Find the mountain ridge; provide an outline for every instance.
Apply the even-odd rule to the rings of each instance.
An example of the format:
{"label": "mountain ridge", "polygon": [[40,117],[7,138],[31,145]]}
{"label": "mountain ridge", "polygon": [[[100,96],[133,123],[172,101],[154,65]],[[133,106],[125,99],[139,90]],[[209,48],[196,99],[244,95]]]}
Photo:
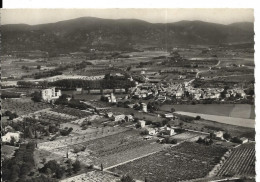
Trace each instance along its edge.
{"label": "mountain ridge", "polygon": [[3,43],[3,52],[6,52],[14,50],[28,50],[37,49],[50,52],[64,53],[93,48],[101,50],[130,50],[139,45],[148,45],[160,47],[164,47],[166,44],[170,47],[176,45],[200,44],[205,45],[215,45],[229,43],[250,42],[254,42],[254,24],[250,22],[239,22],[226,25],[215,23],[205,22],[197,20],[193,21],[186,20],[170,23],[152,23],[136,19],[106,19],[91,17],[83,17],[79,18],[61,21],[53,23],[35,25],[19,24],[7,24],[1,26],[2,39]]}

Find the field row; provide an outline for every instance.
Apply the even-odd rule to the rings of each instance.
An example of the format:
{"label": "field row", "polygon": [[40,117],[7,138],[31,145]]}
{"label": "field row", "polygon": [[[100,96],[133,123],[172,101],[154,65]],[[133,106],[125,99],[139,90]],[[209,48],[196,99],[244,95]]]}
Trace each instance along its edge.
{"label": "field row", "polygon": [[252,143],[250,144],[245,144],[243,147],[243,145],[235,149],[231,153],[231,154],[219,171],[217,175],[218,176],[229,176],[238,175],[255,176],[255,147],[254,149],[255,145]]}

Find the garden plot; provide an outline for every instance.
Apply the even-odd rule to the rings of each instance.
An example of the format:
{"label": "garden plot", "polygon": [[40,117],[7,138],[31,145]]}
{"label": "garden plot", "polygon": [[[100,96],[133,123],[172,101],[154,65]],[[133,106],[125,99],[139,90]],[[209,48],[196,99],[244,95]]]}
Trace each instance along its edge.
{"label": "garden plot", "polygon": [[100,171],[90,171],[92,172],[85,173],[72,177],[59,181],[62,182],[116,182],[120,180],[119,177],[114,176],[108,173]]}

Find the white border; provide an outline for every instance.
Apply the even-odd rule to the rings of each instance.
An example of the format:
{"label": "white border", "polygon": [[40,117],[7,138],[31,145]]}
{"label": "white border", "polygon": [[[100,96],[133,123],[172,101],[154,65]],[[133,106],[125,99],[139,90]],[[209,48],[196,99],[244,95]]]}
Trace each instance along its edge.
{"label": "white border", "polygon": [[[255,62],[256,66],[255,73],[256,83],[255,87],[256,99],[256,131],[260,131],[260,124],[258,124],[259,117],[258,114],[260,110],[259,104],[260,98],[258,96],[260,92],[260,83],[259,85],[260,77],[260,63],[257,63],[260,61],[259,46],[259,35],[258,37],[259,29],[259,20],[258,22],[259,14],[259,6],[256,0],[90,0],[29,0],[3,0],[3,8],[12,8],[10,9],[19,8],[254,8],[255,20]],[[257,146],[256,144],[257,157],[257,161],[260,161],[260,154],[259,156],[260,146],[259,142],[260,136],[260,132],[256,132],[256,138]],[[259,172],[260,165],[256,165],[256,171]]]}

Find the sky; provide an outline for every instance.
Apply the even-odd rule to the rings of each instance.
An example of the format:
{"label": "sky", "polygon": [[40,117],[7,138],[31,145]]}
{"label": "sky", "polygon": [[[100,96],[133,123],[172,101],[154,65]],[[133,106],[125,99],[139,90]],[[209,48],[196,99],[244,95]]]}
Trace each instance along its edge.
{"label": "sky", "polygon": [[153,23],[164,23],[175,22],[183,20],[199,20],[209,22],[224,24],[228,24],[236,22],[241,22],[245,21],[250,22],[254,22],[254,13],[253,9],[233,9],[229,8],[221,9],[168,9],[124,9],[119,9],[1,9],[1,24],[27,24],[31,25],[48,23],[52,23],[60,21],[82,17],[88,17],[86,16],[113,19],[139,19]]}

